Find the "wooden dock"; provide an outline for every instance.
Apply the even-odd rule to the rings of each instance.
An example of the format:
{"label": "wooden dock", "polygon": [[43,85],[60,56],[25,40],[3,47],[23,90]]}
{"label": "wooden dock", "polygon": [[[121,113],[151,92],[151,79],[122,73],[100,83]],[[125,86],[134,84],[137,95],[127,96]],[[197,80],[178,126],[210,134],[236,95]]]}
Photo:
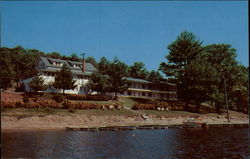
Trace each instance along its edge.
{"label": "wooden dock", "polygon": [[[182,124],[178,124],[180,125],[142,125],[126,126],[122,125],[118,126],[101,126],[97,127],[79,126],[72,126],[66,127],[66,130],[71,131],[95,131],[93,132],[100,131],[115,131],[132,130],[146,130],[161,129],[178,128],[198,128],[196,127],[186,127]],[[249,127],[249,124],[233,124],[227,123],[229,124],[207,124],[202,127],[198,127],[201,128],[210,128],[208,127],[215,128],[232,127],[239,127],[237,128]]]}

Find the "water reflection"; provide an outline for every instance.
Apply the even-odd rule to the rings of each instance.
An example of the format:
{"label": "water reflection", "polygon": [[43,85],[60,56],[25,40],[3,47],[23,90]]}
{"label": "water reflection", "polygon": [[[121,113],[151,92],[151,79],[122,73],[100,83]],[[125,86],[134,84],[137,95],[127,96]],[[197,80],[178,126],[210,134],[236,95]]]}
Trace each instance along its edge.
{"label": "water reflection", "polygon": [[2,139],[3,144],[2,153],[2,157],[23,157],[30,158],[34,157],[47,158],[84,158],[88,159],[99,158],[119,158],[123,159],[132,158],[174,158],[178,159],[213,158],[243,158],[250,155],[248,146],[249,144],[248,128],[233,128],[211,129],[179,129],[157,130],[112,131],[109,132],[105,131],[94,132],[72,131],[32,131],[10,132],[2,132]]}

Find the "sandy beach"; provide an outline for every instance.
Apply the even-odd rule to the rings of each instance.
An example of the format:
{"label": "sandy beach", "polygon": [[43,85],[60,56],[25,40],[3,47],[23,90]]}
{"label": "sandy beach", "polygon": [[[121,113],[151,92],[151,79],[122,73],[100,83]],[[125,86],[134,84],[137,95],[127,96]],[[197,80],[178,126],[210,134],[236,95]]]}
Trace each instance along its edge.
{"label": "sandy beach", "polygon": [[[63,129],[68,126],[100,126],[123,125],[132,125],[153,124],[163,124],[168,125],[181,124],[189,119],[194,117],[185,116],[169,117],[164,117],[150,116],[149,120],[145,120],[140,116],[117,116],[113,115],[99,116],[92,116],[72,114],[72,115],[68,116],[50,115],[42,117],[27,117],[19,119],[15,117],[1,116],[1,127],[4,131],[4,129]],[[223,115],[202,115],[195,117],[200,121],[205,122],[208,124],[224,124],[228,123],[227,118]],[[240,123],[244,124],[249,123],[249,119],[247,115],[238,117],[236,116],[230,116],[230,123]]]}

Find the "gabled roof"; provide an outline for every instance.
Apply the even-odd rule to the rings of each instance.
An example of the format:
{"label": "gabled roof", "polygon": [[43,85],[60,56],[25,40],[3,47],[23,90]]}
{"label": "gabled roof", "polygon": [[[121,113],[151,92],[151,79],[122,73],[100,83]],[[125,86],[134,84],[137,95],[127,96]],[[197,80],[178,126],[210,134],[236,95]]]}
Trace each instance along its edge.
{"label": "gabled roof", "polygon": [[[85,72],[79,71],[71,70],[72,73],[78,75],[84,75],[89,76],[93,73],[89,72]],[[58,72],[61,70],[59,69],[41,69],[38,71],[43,72]]]}
{"label": "gabled roof", "polygon": [[[53,65],[53,62],[57,62],[65,64],[73,71],[73,70],[77,71],[81,71],[82,67],[82,62],[75,61],[65,60],[57,59],[46,57],[40,57],[40,59],[45,65],[45,67],[59,68],[63,67],[59,65]],[[90,63],[85,63],[85,68],[86,72],[93,72],[98,70]],[[73,67],[73,65],[78,65],[81,67]]]}

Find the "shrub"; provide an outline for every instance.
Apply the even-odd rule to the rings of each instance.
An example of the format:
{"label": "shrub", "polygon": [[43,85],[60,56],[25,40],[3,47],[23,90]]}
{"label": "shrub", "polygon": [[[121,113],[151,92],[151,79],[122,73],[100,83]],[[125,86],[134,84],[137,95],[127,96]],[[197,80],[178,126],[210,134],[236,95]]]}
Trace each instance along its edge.
{"label": "shrub", "polygon": [[10,101],[2,101],[2,105],[1,106],[5,108],[15,108],[16,106],[16,102]]}
{"label": "shrub", "polygon": [[25,104],[25,107],[28,108],[39,108],[40,106],[40,104],[36,102],[30,101],[29,103]]}
{"label": "shrub", "polygon": [[69,101],[71,102],[64,102],[63,104],[63,108],[67,108],[80,109],[100,109],[101,107],[101,106],[95,103],[91,103],[79,102],[75,102]]}
{"label": "shrub", "polygon": [[16,108],[24,106],[23,105],[23,103],[21,101],[17,101],[15,104],[15,106]]}
{"label": "shrub", "polygon": [[52,97],[52,98],[55,102],[60,103],[62,103],[64,100],[65,99],[63,95],[59,94],[57,94]]}
{"label": "shrub", "polygon": [[26,96],[29,98],[37,98],[44,95],[44,94],[48,94],[47,93],[39,92],[26,92],[25,95]]}
{"label": "shrub", "polygon": [[69,94],[71,95],[67,95],[66,98],[70,100],[85,100],[100,101],[107,101],[112,99],[112,96],[100,95],[87,95],[73,94]]}
{"label": "shrub", "polygon": [[61,105],[63,109],[65,109],[69,108],[69,103],[66,99]]}
{"label": "shrub", "polygon": [[24,95],[23,101],[24,103],[28,103],[29,101],[29,99],[27,95]]}
{"label": "shrub", "polygon": [[148,110],[152,110],[156,109],[156,105],[154,104],[143,104],[139,103],[141,104],[134,104],[132,108],[134,110],[138,110],[143,109]]}
{"label": "shrub", "polygon": [[42,100],[38,100],[37,102],[40,106],[41,107],[46,107],[57,108],[61,108],[62,107],[60,103],[58,103],[51,99],[46,99]]}
{"label": "shrub", "polygon": [[67,99],[72,100],[86,100],[86,96],[85,95],[75,94],[70,94],[66,96]]}

